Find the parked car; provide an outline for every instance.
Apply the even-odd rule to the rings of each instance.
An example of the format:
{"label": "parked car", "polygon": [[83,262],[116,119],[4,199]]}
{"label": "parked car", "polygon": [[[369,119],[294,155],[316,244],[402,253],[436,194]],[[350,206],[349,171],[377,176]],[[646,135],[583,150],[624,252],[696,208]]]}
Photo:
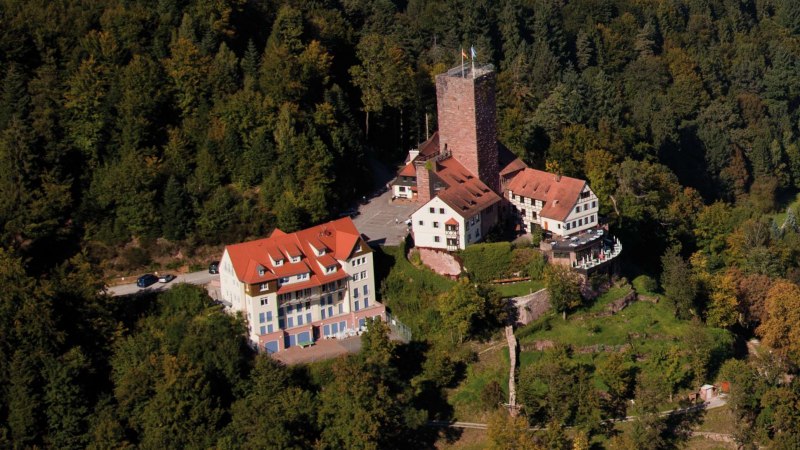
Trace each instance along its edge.
{"label": "parked car", "polygon": [[176,278],[176,276],[172,274],[164,274],[160,276],[158,281],[161,283],[168,283],[172,281]]}
{"label": "parked car", "polygon": [[139,288],[145,288],[159,281],[159,280],[155,275],[151,274],[145,274],[138,278],[136,283]]}
{"label": "parked car", "polygon": [[209,264],[208,272],[211,274],[218,274],[219,272],[219,261],[214,261]]}

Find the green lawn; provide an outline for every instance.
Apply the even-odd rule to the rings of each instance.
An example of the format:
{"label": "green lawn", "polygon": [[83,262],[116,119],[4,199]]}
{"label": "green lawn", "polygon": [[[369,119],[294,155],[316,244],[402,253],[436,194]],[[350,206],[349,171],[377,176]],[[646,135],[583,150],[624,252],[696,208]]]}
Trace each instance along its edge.
{"label": "green lawn", "polygon": [[544,287],[544,284],[542,280],[532,280],[523,282],[493,285],[501,294],[504,298],[521,296],[538,291]]}

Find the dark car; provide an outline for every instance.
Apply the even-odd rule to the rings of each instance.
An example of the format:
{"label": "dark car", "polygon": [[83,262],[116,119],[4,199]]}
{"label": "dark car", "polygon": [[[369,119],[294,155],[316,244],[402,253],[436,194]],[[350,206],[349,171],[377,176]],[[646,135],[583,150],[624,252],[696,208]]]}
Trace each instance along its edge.
{"label": "dark car", "polygon": [[219,261],[214,261],[209,264],[208,272],[211,274],[218,274],[219,272]]}
{"label": "dark car", "polygon": [[176,278],[176,276],[172,274],[164,274],[160,276],[158,281],[161,283],[168,283],[172,281]]}
{"label": "dark car", "polygon": [[157,282],[158,282],[158,278],[152,274],[145,274],[138,278],[136,283],[139,288],[145,288]]}

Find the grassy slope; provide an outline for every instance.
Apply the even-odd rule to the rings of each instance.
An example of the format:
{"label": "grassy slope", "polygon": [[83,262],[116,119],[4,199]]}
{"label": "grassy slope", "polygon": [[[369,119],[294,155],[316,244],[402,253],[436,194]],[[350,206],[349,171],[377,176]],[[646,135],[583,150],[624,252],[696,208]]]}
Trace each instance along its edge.
{"label": "grassy slope", "polygon": [[538,291],[544,287],[543,281],[539,280],[532,280],[523,282],[499,285],[493,285],[500,292],[503,297],[514,297],[526,295],[530,293]]}

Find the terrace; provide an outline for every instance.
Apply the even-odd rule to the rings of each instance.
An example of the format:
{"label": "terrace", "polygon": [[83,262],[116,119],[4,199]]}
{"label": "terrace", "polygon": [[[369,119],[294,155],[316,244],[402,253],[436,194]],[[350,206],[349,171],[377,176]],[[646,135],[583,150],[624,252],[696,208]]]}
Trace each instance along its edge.
{"label": "terrace", "polygon": [[542,241],[540,247],[554,263],[568,265],[579,272],[587,274],[607,265],[621,253],[622,245],[618,239],[608,234],[605,229],[599,227],[584,231],[573,236],[555,239],[549,238]]}

